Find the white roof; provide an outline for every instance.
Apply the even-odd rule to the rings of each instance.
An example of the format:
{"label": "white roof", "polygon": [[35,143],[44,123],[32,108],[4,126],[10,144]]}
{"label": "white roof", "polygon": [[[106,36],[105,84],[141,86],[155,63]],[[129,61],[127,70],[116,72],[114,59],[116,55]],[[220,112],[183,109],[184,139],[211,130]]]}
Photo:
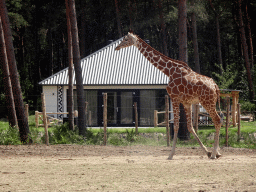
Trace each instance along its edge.
{"label": "white roof", "polygon": [[[82,59],[81,62],[83,82],[84,85],[164,85],[168,84],[168,77],[159,70],[152,65],[140,52],[135,46],[128,47],[120,50],[119,51],[115,51],[116,46],[120,43],[123,38],[121,38],[108,45],[94,53]],[[68,85],[68,68],[65,68],[57,73],[39,82],[39,84],[44,85]],[[75,73],[74,76],[73,83],[76,84],[75,77]]]}

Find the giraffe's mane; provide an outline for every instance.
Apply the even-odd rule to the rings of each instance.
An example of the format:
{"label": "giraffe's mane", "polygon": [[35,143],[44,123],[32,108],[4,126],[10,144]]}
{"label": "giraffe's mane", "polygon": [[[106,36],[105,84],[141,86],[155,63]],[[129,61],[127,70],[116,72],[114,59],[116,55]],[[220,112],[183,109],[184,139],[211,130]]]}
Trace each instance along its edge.
{"label": "giraffe's mane", "polygon": [[143,40],[137,35],[132,32],[129,32],[136,37],[137,39],[138,37],[138,40],[146,44],[148,45],[146,46],[148,46],[159,55],[160,55],[168,60],[170,60],[177,63],[181,64],[187,68],[187,69],[192,70],[188,65],[188,64],[182,61],[176,60],[169,57],[158,51],[152,47]]}

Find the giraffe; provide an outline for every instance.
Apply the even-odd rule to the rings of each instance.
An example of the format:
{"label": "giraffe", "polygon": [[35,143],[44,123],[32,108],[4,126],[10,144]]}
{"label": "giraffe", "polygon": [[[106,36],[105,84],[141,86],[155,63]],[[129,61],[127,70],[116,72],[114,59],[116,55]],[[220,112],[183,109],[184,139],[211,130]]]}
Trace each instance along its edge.
{"label": "giraffe", "polygon": [[[169,77],[169,82],[166,88],[167,92],[170,97],[172,101],[174,117],[174,135],[172,148],[168,159],[171,160],[175,153],[178,132],[179,126],[179,114],[180,110],[179,106],[181,102],[184,107],[187,119],[187,127],[190,133],[192,133],[200,145],[203,150],[209,158],[214,159],[219,158],[221,155],[219,151],[219,133],[221,126],[222,122],[222,118],[218,114],[216,110],[216,103],[218,100],[220,108],[220,91],[217,84],[211,78],[202,75],[195,72],[184,62],[172,59],[164,55],[153,48],[132,32],[129,32],[123,39],[119,45],[114,50],[119,50],[133,45],[137,47],[141,53],[145,56],[147,60],[162,72]],[[213,121],[215,126],[215,140],[214,147],[212,152],[208,151],[197,135],[193,127],[192,122],[192,104],[197,104],[200,103],[206,109]]]}

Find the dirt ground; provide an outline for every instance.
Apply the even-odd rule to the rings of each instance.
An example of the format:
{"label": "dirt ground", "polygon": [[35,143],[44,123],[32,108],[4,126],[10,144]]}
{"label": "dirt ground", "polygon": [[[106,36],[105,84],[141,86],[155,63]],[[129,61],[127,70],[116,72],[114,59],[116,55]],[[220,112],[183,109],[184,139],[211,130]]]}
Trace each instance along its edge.
{"label": "dirt ground", "polygon": [[0,146],[0,191],[108,191],[197,191],[256,191],[256,150],[245,149],[221,148],[222,157],[216,160],[209,159],[202,152],[200,148],[177,148],[175,157],[171,161],[167,159],[171,149],[167,147],[137,146],[116,147],[112,146],[95,146],[61,145],[50,146],[40,145],[29,145],[27,146]]}

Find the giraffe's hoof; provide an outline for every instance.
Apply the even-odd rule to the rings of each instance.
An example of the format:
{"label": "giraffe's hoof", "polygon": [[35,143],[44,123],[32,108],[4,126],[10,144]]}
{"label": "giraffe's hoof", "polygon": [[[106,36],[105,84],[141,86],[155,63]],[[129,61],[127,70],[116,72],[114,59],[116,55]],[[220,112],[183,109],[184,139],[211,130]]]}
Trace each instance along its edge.
{"label": "giraffe's hoof", "polygon": [[170,157],[170,156],[166,159],[168,160],[172,160],[173,157]]}
{"label": "giraffe's hoof", "polygon": [[222,154],[217,153],[219,154],[214,155],[216,156],[212,155],[210,157],[208,156],[210,159],[217,159],[222,156],[220,155]]}

